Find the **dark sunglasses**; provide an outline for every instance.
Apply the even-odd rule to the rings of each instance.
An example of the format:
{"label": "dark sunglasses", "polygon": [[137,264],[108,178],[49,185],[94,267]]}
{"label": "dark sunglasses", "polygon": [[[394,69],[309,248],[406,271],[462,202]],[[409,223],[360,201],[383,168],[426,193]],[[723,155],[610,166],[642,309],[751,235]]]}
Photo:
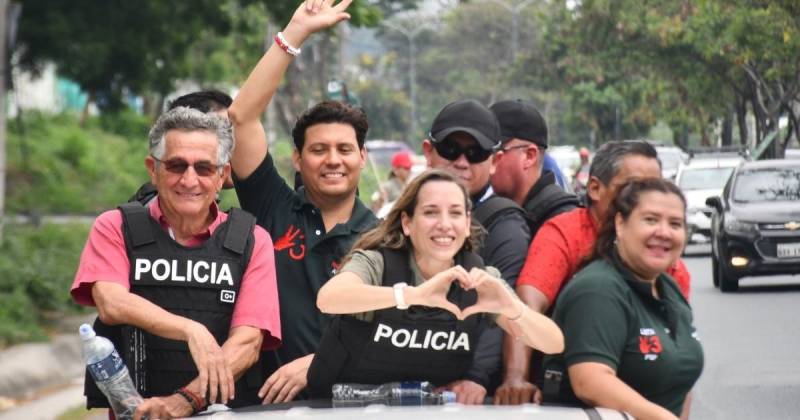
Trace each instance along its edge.
{"label": "dark sunglasses", "polygon": [[194,169],[195,173],[199,176],[204,177],[209,177],[217,173],[224,165],[217,165],[207,161],[199,161],[192,164],[181,158],[173,158],[165,161],[152,156],[151,156],[156,162],[161,163],[168,172],[180,175],[184,174],[191,165]]}
{"label": "dark sunglasses", "polygon": [[450,140],[444,140],[439,142],[433,142],[434,147],[439,155],[448,160],[453,161],[459,158],[463,154],[469,163],[479,163],[484,161],[490,157],[493,151],[484,149],[478,144],[468,147],[462,147],[457,142]]}

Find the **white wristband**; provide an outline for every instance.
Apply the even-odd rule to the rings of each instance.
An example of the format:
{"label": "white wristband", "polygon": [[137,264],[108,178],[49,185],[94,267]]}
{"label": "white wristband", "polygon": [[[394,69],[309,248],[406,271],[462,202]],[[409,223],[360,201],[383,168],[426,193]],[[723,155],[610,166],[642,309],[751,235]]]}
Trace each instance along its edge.
{"label": "white wristband", "polygon": [[293,46],[289,44],[289,43],[284,36],[283,32],[278,32],[275,37],[275,40],[279,47],[280,47],[287,53],[292,56],[297,56],[301,53],[301,49]]}
{"label": "white wristband", "polygon": [[407,284],[403,282],[393,284],[393,288],[396,305],[396,308],[402,310],[408,309],[410,305],[407,304],[404,297],[404,290],[407,286]]}

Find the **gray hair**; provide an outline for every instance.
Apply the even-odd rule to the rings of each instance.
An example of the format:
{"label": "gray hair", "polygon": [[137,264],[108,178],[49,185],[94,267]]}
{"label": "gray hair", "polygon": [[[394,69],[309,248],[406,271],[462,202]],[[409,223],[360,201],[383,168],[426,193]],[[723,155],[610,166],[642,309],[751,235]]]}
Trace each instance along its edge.
{"label": "gray hair", "polygon": [[597,151],[591,162],[589,176],[598,178],[603,184],[608,185],[611,181],[620,171],[625,157],[635,155],[656,159],[660,168],[661,163],[654,147],[648,143],[643,141],[612,141],[602,145]]}
{"label": "gray hair", "polygon": [[186,107],[177,107],[162,114],[151,129],[149,133],[149,153],[157,159],[162,159],[165,152],[165,134],[171,130],[190,131],[203,131],[216,134],[218,141],[218,152],[217,165],[224,165],[229,162],[234,146],[234,139],[230,122],[224,118]]}

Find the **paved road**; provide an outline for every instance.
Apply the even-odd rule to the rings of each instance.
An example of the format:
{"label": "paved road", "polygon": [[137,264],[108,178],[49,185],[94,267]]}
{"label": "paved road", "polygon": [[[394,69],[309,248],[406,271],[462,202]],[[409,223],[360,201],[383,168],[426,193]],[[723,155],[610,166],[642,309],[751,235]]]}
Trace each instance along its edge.
{"label": "paved road", "polygon": [[[691,255],[684,258],[692,275],[692,305],[705,352],[705,370],[696,388],[692,412],[692,419],[749,420],[800,419],[800,329],[797,324],[798,303],[800,303],[800,276],[779,276],[746,278],[741,280],[739,293],[723,294],[713,287],[711,279],[711,262],[708,255]],[[692,251],[709,249],[693,246]]]}

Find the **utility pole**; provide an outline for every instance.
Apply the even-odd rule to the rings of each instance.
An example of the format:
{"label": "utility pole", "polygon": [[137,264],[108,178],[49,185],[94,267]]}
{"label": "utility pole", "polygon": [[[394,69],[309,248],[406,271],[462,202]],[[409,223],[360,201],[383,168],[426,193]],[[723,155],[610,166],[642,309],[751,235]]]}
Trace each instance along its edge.
{"label": "utility pole", "polygon": [[2,244],[4,237],[5,211],[6,157],[6,111],[5,106],[6,76],[7,71],[5,58],[6,54],[7,37],[9,32],[7,15],[9,3],[9,0],[0,0],[0,244]]}
{"label": "utility pole", "polygon": [[408,141],[419,135],[418,131],[417,108],[416,73],[416,44],[415,39],[429,24],[422,22],[412,28],[407,28],[390,21],[383,21],[382,24],[388,28],[396,31],[405,36],[409,44],[409,75],[411,111],[410,110],[411,127]]}
{"label": "utility pole", "polygon": [[502,6],[512,14],[511,53],[511,64],[513,65],[515,62],[519,47],[519,33],[518,27],[519,13],[526,7],[533,3],[535,0],[524,0],[514,5],[510,4],[503,0],[492,0],[496,3]]}

